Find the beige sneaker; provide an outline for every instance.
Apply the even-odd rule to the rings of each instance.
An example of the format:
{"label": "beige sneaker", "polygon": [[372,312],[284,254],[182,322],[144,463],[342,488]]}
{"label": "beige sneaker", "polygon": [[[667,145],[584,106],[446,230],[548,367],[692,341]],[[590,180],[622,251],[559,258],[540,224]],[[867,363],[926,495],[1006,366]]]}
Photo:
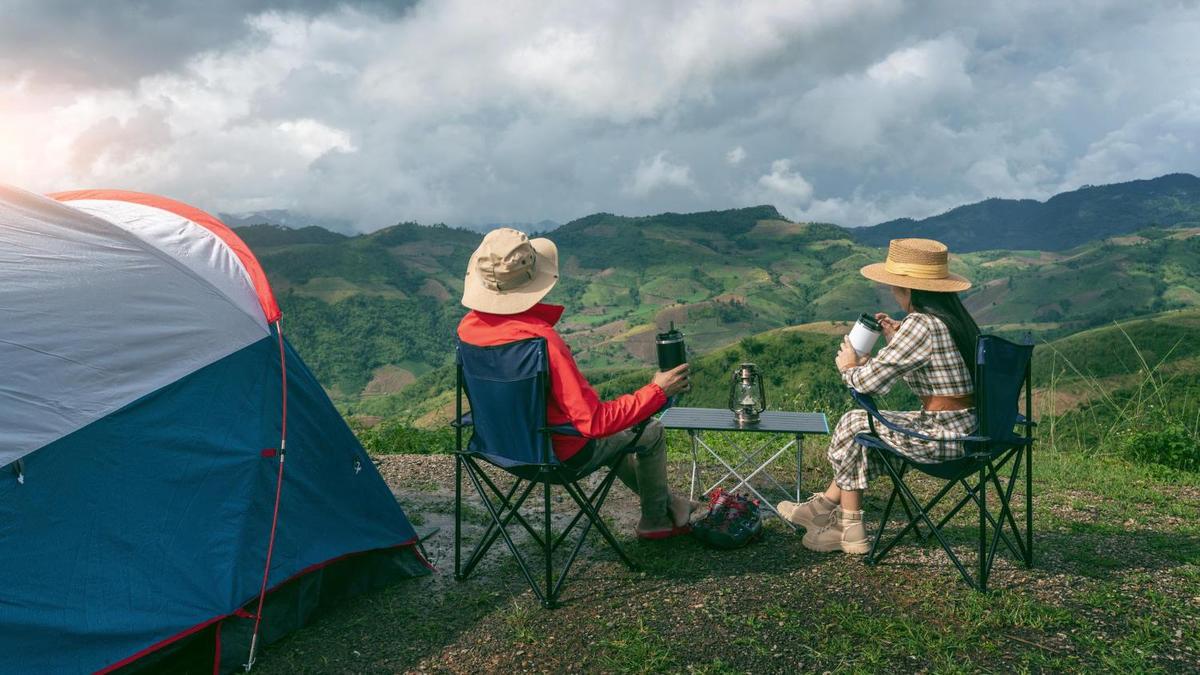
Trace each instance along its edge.
{"label": "beige sneaker", "polygon": [[862,521],[863,511],[846,512],[839,507],[834,511],[827,526],[806,532],[802,540],[803,545],[810,550],[821,552],[841,551],[845,553],[859,555],[869,553],[870,543]]}
{"label": "beige sneaker", "polygon": [[829,525],[832,513],[837,506],[823,497],[822,493],[814,493],[807,501],[800,503],[785,501],[779,503],[776,508],[780,515],[786,520],[807,530],[815,530]]}

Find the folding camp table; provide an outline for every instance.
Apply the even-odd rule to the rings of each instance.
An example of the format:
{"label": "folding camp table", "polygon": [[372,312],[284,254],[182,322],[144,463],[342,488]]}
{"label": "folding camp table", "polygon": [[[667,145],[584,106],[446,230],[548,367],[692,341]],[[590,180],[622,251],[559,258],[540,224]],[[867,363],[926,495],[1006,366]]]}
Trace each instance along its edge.
{"label": "folding camp table", "polygon": [[[761,414],[759,424],[739,426],[729,409],[673,407],[663,413],[660,420],[664,428],[686,430],[691,438],[692,466],[690,494],[694,500],[699,474],[701,447],[725,469],[724,475],[702,492],[706,494],[728,481],[737,480],[730,490],[735,491],[744,488],[754,494],[765,508],[779,517],[772,501],[764,496],[749,482],[760,474],[790,499],[794,496],[766,470],[775,461],[794,447],[796,455],[796,477],[794,500],[801,501],[803,434],[829,434],[827,418],[824,413],[766,411]],[[740,446],[732,464],[706,442],[702,436],[702,432],[729,432],[767,434],[788,434],[792,438],[782,447],[771,453],[773,436],[768,436],[751,449]]]}

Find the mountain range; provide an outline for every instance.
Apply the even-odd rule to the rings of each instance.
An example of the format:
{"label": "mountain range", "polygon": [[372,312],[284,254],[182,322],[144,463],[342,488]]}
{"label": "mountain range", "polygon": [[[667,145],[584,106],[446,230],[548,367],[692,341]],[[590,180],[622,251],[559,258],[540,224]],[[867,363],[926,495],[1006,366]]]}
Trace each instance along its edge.
{"label": "mountain range", "polygon": [[1055,195],[1044,202],[1028,199],[991,199],[955,208],[943,214],[919,220],[904,218],[852,230],[855,240],[868,245],[882,246],[895,237],[924,237],[941,240],[954,251],[967,252],[992,249],[1026,249],[1060,251],[1097,239],[1130,233],[1149,226],[1172,227],[1200,227],[1200,178],[1190,174],[1170,174],[1153,179],[1098,186],[1089,186]]}
{"label": "mountain range", "polygon": [[[857,231],[828,224],[789,222],[772,206],[631,218],[599,213],[565,224],[553,232],[560,251],[562,279],[548,300],[569,307],[561,329],[583,366],[593,372],[652,362],[654,332],[673,321],[685,331],[690,349],[698,354],[717,350],[764,331],[853,319],[859,312],[891,307],[890,297],[858,274],[860,266],[883,259],[883,251]],[[314,227],[244,226],[237,230],[263,262],[283,306],[288,334],[335,399],[344,406],[387,413],[395,408],[389,401],[414,382],[450,362],[454,326],[464,310],[458,303],[466,261],[482,235],[462,229],[404,223],[367,234],[349,236]],[[1200,196],[1185,198],[1179,188],[1199,181],[1195,177],[1166,176],[1159,179],[1082,190],[1050,199],[1043,205],[1069,203],[1072,213],[1099,213],[1109,204],[1124,204],[1125,219],[1092,227],[1097,236],[1067,249],[1038,248],[978,250],[954,244],[951,235],[986,240],[1001,222],[978,215],[1000,211],[978,210],[961,233],[903,231],[951,239],[953,269],[976,282],[963,299],[980,323],[998,332],[1032,330],[1049,339],[1121,318],[1200,305],[1200,222],[1161,219],[1163,194],[1177,194],[1172,213],[1200,212]]]}

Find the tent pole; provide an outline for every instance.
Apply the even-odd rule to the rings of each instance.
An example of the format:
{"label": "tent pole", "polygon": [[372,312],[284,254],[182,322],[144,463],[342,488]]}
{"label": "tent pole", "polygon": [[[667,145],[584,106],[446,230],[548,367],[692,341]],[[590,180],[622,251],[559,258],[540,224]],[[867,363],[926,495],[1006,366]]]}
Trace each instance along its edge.
{"label": "tent pole", "polygon": [[250,672],[256,660],[256,651],[262,618],[264,604],[277,529],[286,455],[287,417],[287,383],[286,360],[281,317],[275,323],[279,346],[281,373],[281,433],[276,491],[275,496],[272,520],[262,584],[254,617],[255,621],[248,658],[244,666],[246,672]]}

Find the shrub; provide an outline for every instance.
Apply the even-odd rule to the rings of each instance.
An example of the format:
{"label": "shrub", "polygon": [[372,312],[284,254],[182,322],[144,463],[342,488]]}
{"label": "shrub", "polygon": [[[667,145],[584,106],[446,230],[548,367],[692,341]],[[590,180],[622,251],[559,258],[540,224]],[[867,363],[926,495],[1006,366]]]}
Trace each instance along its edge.
{"label": "shrub", "polygon": [[357,433],[360,441],[368,452],[375,454],[447,454],[453,452],[455,441],[453,430],[447,428],[434,430],[420,429],[398,421],[388,421],[368,429],[359,429]]}
{"label": "shrub", "polygon": [[1144,424],[1123,433],[1118,440],[1118,446],[1125,457],[1136,463],[1158,463],[1169,467],[1191,471],[1200,471],[1200,442],[1184,424],[1178,421],[1170,420],[1161,425]]}

